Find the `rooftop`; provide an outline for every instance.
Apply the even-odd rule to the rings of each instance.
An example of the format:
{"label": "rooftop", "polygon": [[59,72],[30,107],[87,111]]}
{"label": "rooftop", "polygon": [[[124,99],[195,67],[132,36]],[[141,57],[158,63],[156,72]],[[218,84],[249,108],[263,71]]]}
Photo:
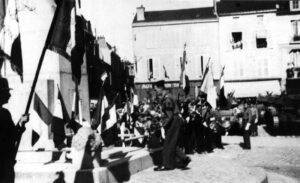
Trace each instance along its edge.
{"label": "rooftop", "polygon": [[221,1],[217,3],[217,7],[218,15],[222,16],[225,15],[245,13],[249,13],[254,12],[252,13],[258,12],[262,12],[274,10],[278,15],[283,14],[293,14],[298,12],[291,12],[289,9],[289,1],[275,0],[253,1],[247,0],[243,1],[233,0],[221,0]]}
{"label": "rooftop", "polygon": [[219,15],[224,15],[228,14],[246,12],[261,11],[272,10],[276,9],[276,2],[274,1],[237,1],[221,0],[221,1],[217,3],[217,10]]}
{"label": "rooftop", "polygon": [[214,13],[214,8],[212,7],[206,7],[202,8],[185,9],[175,10],[171,10],[157,11],[153,11],[145,12],[145,20],[143,21],[137,21],[137,17],[135,15],[133,22],[133,23],[142,22],[151,22],[170,21],[187,20],[206,19],[217,18],[215,14]]}

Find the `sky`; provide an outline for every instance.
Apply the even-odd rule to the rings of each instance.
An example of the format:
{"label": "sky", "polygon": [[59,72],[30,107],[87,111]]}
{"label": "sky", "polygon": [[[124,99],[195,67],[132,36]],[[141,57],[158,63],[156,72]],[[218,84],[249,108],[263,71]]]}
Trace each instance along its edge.
{"label": "sky", "polygon": [[136,12],[136,8],[142,5],[145,7],[145,11],[152,11],[174,9],[185,9],[190,8],[212,6],[214,0],[81,0],[83,5],[85,3],[86,14],[86,18],[91,20],[92,26],[97,36],[104,36],[107,42],[112,45],[117,47],[117,51],[121,58],[133,61],[132,38],[132,31],[131,27],[134,16]]}

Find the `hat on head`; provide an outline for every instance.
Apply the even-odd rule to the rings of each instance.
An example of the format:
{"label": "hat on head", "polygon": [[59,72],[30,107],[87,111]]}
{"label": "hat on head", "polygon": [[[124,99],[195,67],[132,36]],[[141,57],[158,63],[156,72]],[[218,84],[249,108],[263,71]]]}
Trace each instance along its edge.
{"label": "hat on head", "polygon": [[198,96],[202,98],[206,98],[207,96],[207,94],[201,91],[200,91],[198,95]]}
{"label": "hat on head", "polygon": [[155,86],[160,87],[164,87],[165,83],[165,81],[164,80],[160,80],[156,82],[155,85]]}
{"label": "hat on head", "polygon": [[11,88],[9,88],[8,80],[5,78],[0,78],[0,91],[9,90],[11,90]]}

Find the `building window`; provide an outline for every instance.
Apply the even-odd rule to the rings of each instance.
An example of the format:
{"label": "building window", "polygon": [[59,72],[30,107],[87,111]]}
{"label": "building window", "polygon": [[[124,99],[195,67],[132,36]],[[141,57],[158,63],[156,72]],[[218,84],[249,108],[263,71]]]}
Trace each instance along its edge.
{"label": "building window", "polygon": [[295,41],[300,41],[300,20],[293,20],[291,21],[293,32],[292,40]]}
{"label": "building window", "polygon": [[256,38],[256,44],[257,48],[266,48],[267,46],[267,39],[265,38]]}
{"label": "building window", "polygon": [[231,42],[232,46],[232,49],[243,49],[242,36],[242,32],[232,32],[232,38]]}
{"label": "building window", "polygon": [[298,0],[292,0],[294,1],[290,1],[290,10],[292,11],[296,11],[300,10],[300,5]]}
{"label": "building window", "polygon": [[264,16],[262,15],[258,15],[257,18],[257,23],[258,25],[262,25],[263,24]]}
{"label": "building window", "polygon": [[295,9],[299,9],[299,1],[295,0],[293,0],[292,3],[292,8]]}
{"label": "building window", "polygon": [[147,74],[148,72],[148,78],[149,80],[153,79],[153,60],[154,59],[150,58],[147,63],[148,67]]}

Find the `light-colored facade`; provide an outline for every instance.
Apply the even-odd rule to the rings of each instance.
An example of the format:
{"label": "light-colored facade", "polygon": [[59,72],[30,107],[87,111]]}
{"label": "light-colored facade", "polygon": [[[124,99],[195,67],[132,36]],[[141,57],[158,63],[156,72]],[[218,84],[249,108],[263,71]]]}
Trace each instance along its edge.
{"label": "light-colored facade", "polygon": [[279,57],[281,70],[282,84],[282,89],[286,91],[286,84],[287,74],[286,70],[289,68],[292,68],[297,70],[291,78],[294,79],[298,78],[299,80],[298,72],[299,74],[300,62],[300,42],[299,37],[300,31],[298,34],[298,25],[299,27],[298,20],[300,23],[300,13],[296,14],[281,14],[277,16],[277,25],[276,29],[277,31],[277,35],[276,36],[278,41]]}
{"label": "light-colored facade", "polygon": [[280,81],[282,76],[281,71],[281,63],[279,59],[277,34],[276,9],[272,11],[262,11],[258,13],[253,13],[241,14],[237,13],[219,17],[220,55],[221,64],[225,66],[225,87],[226,93],[234,91],[236,97],[254,97],[260,94],[264,95],[267,92],[272,92],[275,94],[280,94]]}
{"label": "light-colored facade", "polygon": [[[213,8],[211,7],[211,11],[212,17],[180,20],[167,20],[161,19],[157,21],[147,21],[147,13],[144,21],[134,21],[132,25],[133,33],[133,48],[136,59],[136,68],[137,72],[135,77],[135,81],[138,86],[141,83],[151,83],[161,79],[166,81],[176,83],[169,87],[178,87],[177,83],[179,82],[181,68],[180,67],[180,59],[183,55],[184,46],[186,43],[186,56],[187,62],[186,69],[186,73],[191,81],[199,81],[201,80],[207,63],[209,59],[213,62],[214,74],[215,79],[219,77],[220,70],[218,44],[219,37],[218,28],[218,22],[217,17],[213,15]],[[165,70],[169,77],[170,78],[165,78]],[[160,12],[152,12],[152,14],[160,14]],[[201,7],[197,10],[201,13]],[[180,15],[180,10],[178,12]]]}
{"label": "light-colored facade", "polygon": [[[176,20],[146,21],[153,13],[146,14],[139,22],[137,18],[144,8],[138,8],[137,16],[133,23],[133,31],[134,53],[136,57],[137,72],[136,79],[136,84],[145,83],[149,83],[161,79],[168,81],[178,81],[180,73],[180,69],[179,60],[182,55],[184,42],[187,42],[187,74],[191,80],[197,80],[201,81],[201,73],[209,57],[214,62],[214,79],[219,79],[219,71],[221,67],[225,66],[225,94],[233,91],[236,97],[255,97],[269,93],[276,94],[280,94],[286,91],[287,68],[293,67],[293,78],[299,78],[300,68],[300,1],[261,1],[255,2],[245,1],[228,1],[222,0],[217,2],[214,10],[217,14],[216,18],[210,19],[201,18],[190,20],[184,20],[178,19]],[[167,71],[169,78],[165,78],[164,70]],[[144,89],[151,88],[150,85],[145,85]],[[170,10],[166,10],[166,15]]]}
{"label": "light-colored facade", "polygon": [[291,65],[297,68],[300,67],[299,35],[298,30],[298,21],[300,17],[300,6],[299,1],[270,1],[258,2],[250,4],[236,1],[237,2],[230,2],[232,9],[228,11],[218,10],[219,19],[220,53],[220,58],[221,64],[226,66],[225,73],[225,89],[226,93],[234,91],[236,97],[257,97],[259,94],[264,95],[268,92],[275,94],[279,94],[286,91],[287,68]]}

